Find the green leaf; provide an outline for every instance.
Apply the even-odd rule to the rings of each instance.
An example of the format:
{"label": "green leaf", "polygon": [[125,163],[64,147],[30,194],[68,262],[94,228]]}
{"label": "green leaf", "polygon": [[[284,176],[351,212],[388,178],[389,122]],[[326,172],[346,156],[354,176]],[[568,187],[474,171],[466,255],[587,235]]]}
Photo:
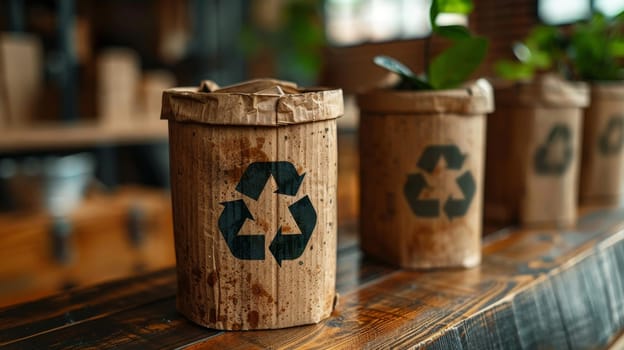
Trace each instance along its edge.
{"label": "green leaf", "polygon": [[530,59],[531,55],[531,51],[528,46],[521,42],[514,42],[512,46],[512,50],[516,59],[522,62],[526,62]]}
{"label": "green leaf", "polygon": [[621,74],[622,60],[620,59],[624,57],[624,34],[621,27],[621,18],[608,18],[599,14],[595,14],[590,20],[578,24],[574,26],[569,42],[569,46],[567,50],[568,56],[575,78],[592,81],[601,80],[618,80],[622,78]]}
{"label": "green leaf", "polygon": [[531,65],[507,60],[503,60],[495,63],[495,70],[496,74],[504,79],[515,81],[522,80],[531,80],[534,74],[534,70]]}
{"label": "green leaf", "polygon": [[397,60],[391,57],[383,55],[375,56],[373,60],[375,64],[385,69],[400,75],[410,77],[415,77],[414,73],[406,66]]}
{"label": "green leaf", "polygon": [[467,28],[463,26],[459,25],[450,25],[448,26],[437,26],[432,30],[436,33],[440,35],[450,39],[457,40],[464,39],[470,37],[471,35]]}
{"label": "green leaf", "polygon": [[538,48],[534,47],[529,47],[522,43],[515,43],[513,46],[513,51],[516,58],[521,62],[525,64],[534,66],[538,68],[545,69],[549,69],[552,63],[551,56],[550,52],[542,51]]}
{"label": "green leaf", "polygon": [[460,40],[456,42],[455,45],[446,50],[432,60],[429,68],[428,75],[429,83],[436,89],[443,89],[452,88],[466,81],[470,76],[478,67],[485,57],[487,51],[488,43],[485,38],[477,37]]}
{"label": "green leaf", "polygon": [[619,38],[613,39],[609,44],[609,53],[615,57],[619,58],[624,57],[624,38]]}
{"label": "green leaf", "polygon": [[594,13],[590,21],[590,24],[594,24],[599,26],[605,24],[607,20],[606,16],[600,12],[594,12]]}
{"label": "green leaf", "polygon": [[398,87],[401,89],[414,89],[418,90],[427,89],[432,89],[431,85],[415,76],[413,72],[406,66],[397,60],[388,56],[380,55],[374,57],[374,63],[379,66],[389,71],[400,75],[402,80]]}
{"label": "green leaf", "polygon": [[430,21],[432,29],[435,33],[438,27],[436,23],[436,19],[440,13],[468,14],[473,10],[473,4],[471,0],[432,0],[430,11]]}
{"label": "green leaf", "polygon": [[435,0],[432,2],[437,2],[438,13],[450,13],[465,14],[469,14],[473,10],[474,6],[471,0]]}
{"label": "green leaf", "polygon": [[531,64],[538,68],[543,69],[547,69],[551,67],[552,63],[552,61],[549,53],[541,51],[531,51],[531,56],[529,62]]}
{"label": "green leaf", "polygon": [[436,23],[436,19],[439,13],[439,9],[438,0],[432,0],[430,10],[430,22],[432,29],[432,31],[435,31],[437,26]]}
{"label": "green leaf", "polygon": [[550,48],[554,45],[559,35],[558,29],[556,27],[540,25],[533,28],[529,34],[526,39],[526,45],[530,48],[546,49]]}

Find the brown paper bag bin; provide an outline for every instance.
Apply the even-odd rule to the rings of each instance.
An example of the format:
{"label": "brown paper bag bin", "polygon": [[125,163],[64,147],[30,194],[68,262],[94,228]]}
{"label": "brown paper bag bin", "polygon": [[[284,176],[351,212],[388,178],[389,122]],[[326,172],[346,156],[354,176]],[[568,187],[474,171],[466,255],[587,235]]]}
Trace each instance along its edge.
{"label": "brown paper bag bin", "polygon": [[[290,83],[271,80],[257,80],[210,92],[200,92],[196,89],[180,88],[166,90],[163,95],[162,118],[169,121],[171,184],[178,283],[177,306],[179,311],[191,320],[206,327],[229,330],[268,329],[315,323],[331,315],[335,294],[336,252],[337,117],[343,114],[342,90],[316,89],[301,89]],[[214,84],[203,84],[203,88],[214,88]]]}
{"label": "brown paper bag bin", "polygon": [[526,226],[544,227],[569,226],[576,222],[577,210],[578,178],[580,159],[583,107],[588,106],[589,96],[586,84],[567,82],[553,75],[546,75],[530,83],[519,83],[495,87],[496,112],[488,120],[488,140],[486,169],[485,210],[486,221],[498,224],[518,222]]}
{"label": "brown paper bag bin", "polygon": [[493,105],[491,88],[487,82],[482,81],[466,89],[421,92],[407,91],[378,90],[358,95],[358,103],[361,111],[359,140],[360,148],[361,203],[360,220],[361,246],[364,251],[375,258],[406,268],[469,267],[480,264],[483,171],[485,150],[485,114],[491,112]]}
{"label": "brown paper bag bin", "polygon": [[581,166],[580,197],[581,203],[587,205],[611,205],[621,203],[624,191],[624,82],[605,83],[591,84],[591,102],[585,113],[583,132],[583,148]]}

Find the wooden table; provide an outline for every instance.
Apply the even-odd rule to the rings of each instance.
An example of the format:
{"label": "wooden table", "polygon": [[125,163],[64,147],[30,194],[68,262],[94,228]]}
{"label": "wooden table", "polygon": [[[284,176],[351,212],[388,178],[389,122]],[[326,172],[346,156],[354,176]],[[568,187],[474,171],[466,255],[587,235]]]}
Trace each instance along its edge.
{"label": "wooden table", "polygon": [[0,310],[0,344],[9,349],[111,348],[146,349],[187,347],[193,349],[332,348],[336,349],[389,348],[468,349],[513,348],[606,348],[624,327],[624,209],[585,211],[575,229],[556,231],[506,229],[489,236],[484,246],[483,264],[476,269],[426,272],[405,271],[364,259],[358,248],[355,231],[343,227],[339,236],[337,288],[341,295],[338,306],[330,318],[319,324],[271,331],[225,332],[201,328],[184,319],[175,309],[175,271],[168,269],[130,279],[100,285]]}

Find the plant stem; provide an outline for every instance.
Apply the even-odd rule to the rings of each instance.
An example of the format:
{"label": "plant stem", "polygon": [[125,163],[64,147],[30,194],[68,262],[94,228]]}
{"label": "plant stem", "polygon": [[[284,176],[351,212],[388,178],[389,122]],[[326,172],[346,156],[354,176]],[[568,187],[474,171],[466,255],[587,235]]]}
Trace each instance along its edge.
{"label": "plant stem", "polygon": [[425,39],[423,55],[423,70],[425,73],[427,80],[426,78],[427,82],[429,78],[428,75],[428,71],[430,55],[431,45],[431,40],[432,36],[430,35]]}

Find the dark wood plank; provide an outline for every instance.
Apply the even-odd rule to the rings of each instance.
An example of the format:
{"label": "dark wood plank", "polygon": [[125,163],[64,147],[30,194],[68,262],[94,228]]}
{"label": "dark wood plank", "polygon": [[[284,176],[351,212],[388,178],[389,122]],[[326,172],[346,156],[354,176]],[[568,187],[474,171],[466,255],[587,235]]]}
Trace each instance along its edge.
{"label": "dark wood plank", "polygon": [[362,253],[357,246],[339,250],[337,262],[337,277],[336,290],[341,294],[353,290],[357,288],[361,288],[368,283],[398,269],[388,265],[366,258]]}
{"label": "dark wood plank", "polygon": [[171,268],[134,278],[116,281],[72,292],[65,293],[33,302],[7,307],[0,311],[0,346],[39,333],[43,333],[78,324],[87,320],[104,317],[143,303],[148,303],[166,297],[171,297],[175,295],[175,270]]}
{"label": "dark wood plank", "polygon": [[[624,249],[619,225],[622,221],[622,211],[605,211],[585,216],[574,231],[520,231],[489,244],[482,267],[465,271],[437,271],[426,273],[395,271],[343,297],[340,306],[330,319],[318,325],[303,327],[297,330],[262,331],[239,333],[225,333],[202,344],[194,344],[195,348],[209,347],[238,349],[249,348],[293,348],[304,346],[311,348],[405,348],[418,347],[470,349],[504,348],[511,349],[551,343],[554,348],[574,347],[574,320],[579,320],[591,330],[579,334],[587,338],[576,345],[604,346],[612,330],[621,326],[608,321],[619,319],[619,315],[604,316],[606,309],[616,309],[621,302],[616,287],[610,288],[612,297],[604,299],[608,292],[603,283],[585,283],[586,278],[609,280],[603,273],[598,272],[596,261],[614,261],[617,257],[610,249]],[[618,262],[599,268],[622,276],[615,267],[624,265]],[[526,317],[525,312],[535,315],[538,319]],[[539,323],[548,325],[551,329],[538,327]],[[581,300],[582,307],[574,300]]]}
{"label": "dark wood plank", "polygon": [[511,301],[511,307],[515,320],[520,344],[522,348],[536,348],[541,345],[545,348],[562,349],[569,347],[565,328],[558,307],[558,302],[550,281],[548,280],[531,288],[525,293],[521,293]]}
{"label": "dark wood plank", "polygon": [[[492,349],[496,348],[509,349],[521,348],[584,349],[605,348],[622,329],[622,325],[615,323],[623,309],[618,309],[615,314],[607,309],[607,305],[614,303],[621,303],[621,299],[609,297],[605,292],[604,285],[609,283],[611,274],[622,274],[622,266],[609,272],[609,276],[598,272],[596,261],[623,249],[623,232],[619,232],[617,245],[610,246],[597,255],[588,255],[568,266],[554,270],[549,277],[514,295],[508,296],[509,300],[503,299],[492,308],[467,319],[454,327],[460,335],[460,349]],[[439,343],[437,338],[433,344]]]}
{"label": "dark wood plank", "polygon": [[[101,349],[122,346],[126,348],[152,349],[166,348],[179,346],[207,338],[220,333],[198,327],[187,321],[175,311],[174,298],[170,297],[150,303],[138,301],[132,296],[133,301],[137,307],[101,317],[94,317],[77,324],[50,332],[43,332],[33,337],[10,343],[8,348],[41,347],[56,349],[67,349],[93,347]],[[364,281],[369,281],[379,274],[379,271],[385,271],[383,266],[367,261],[361,264],[357,276]],[[349,261],[343,257],[341,260],[345,265],[356,266],[354,261]],[[149,332],[144,334],[137,334],[137,329],[149,328]],[[166,317],[156,318],[149,318],[154,315],[166,315]],[[349,287],[353,288],[354,284],[344,286],[348,292]],[[127,323],[126,319],[132,319],[131,323]],[[133,326],[133,322],[139,322]],[[163,323],[161,328],[158,324]],[[140,298],[140,294],[135,296]]]}
{"label": "dark wood plank", "polygon": [[612,342],[607,348],[607,349],[612,350],[619,350],[624,349],[624,332],[621,332],[617,338],[612,341]]}
{"label": "dark wood plank", "polygon": [[[8,348],[109,348],[116,347],[149,349],[187,346],[192,349],[212,348],[216,349],[315,348],[321,349],[400,348],[461,349],[569,348],[606,347],[624,327],[624,210],[600,210],[583,216],[576,228],[562,231],[545,230],[503,231],[490,237],[484,248],[484,258],[481,267],[468,270],[442,270],[426,272],[400,270],[366,259],[353,243],[340,245],[338,255],[338,289],[342,295],[336,309],[330,318],[316,325],[269,331],[223,332],[200,328],[185,320],[176,312],[173,296],[137,301],[137,295],[123,299],[135,299],[125,307],[116,311],[103,311],[73,324],[61,323],[54,328],[39,327],[28,336],[8,344]],[[39,305],[27,304],[0,312],[0,320],[15,319],[27,328],[27,323],[18,317],[21,309],[32,308],[31,317],[46,318],[37,314],[37,309],[45,309],[47,303],[41,300]],[[79,309],[84,308],[94,296],[83,295],[86,291],[76,291],[71,298],[84,298]],[[7,322],[0,323],[0,334],[7,333]]]}
{"label": "dark wood plank", "polygon": [[[175,295],[175,270],[171,268],[135,278],[116,281],[74,292],[61,294],[34,302],[0,309],[0,340],[0,345],[9,343],[31,335],[56,329],[98,317],[102,317],[137,305],[142,302],[149,303],[154,300]],[[339,241],[339,249],[340,269],[341,273],[357,278],[345,278],[339,289],[340,293],[354,288],[363,282],[387,271],[389,267],[370,263],[364,264],[360,261],[362,255],[358,248],[357,233],[353,224],[343,228]]]}
{"label": "dark wood plank", "polygon": [[513,319],[513,314],[512,309],[505,304],[498,304],[493,307],[475,315],[462,322],[460,327],[456,327],[460,335],[458,340],[455,340],[456,344],[461,344],[461,349],[520,349],[520,340],[515,322],[508,322],[509,319]]}
{"label": "dark wood plank", "polygon": [[[296,348],[303,347],[323,349],[330,348],[401,348],[415,345],[431,334],[440,332],[455,319],[474,310],[478,310],[488,305],[491,299],[504,295],[518,283],[496,280],[494,272],[483,269],[474,269],[468,279],[461,271],[435,273],[434,277],[427,273],[403,271],[396,271],[345,296],[330,319],[317,325],[282,330],[226,333],[212,339],[209,343],[195,345],[199,348],[202,346],[227,349],[266,348]],[[448,275],[450,279],[437,283],[428,283],[443,275]]]}
{"label": "dark wood plank", "polygon": [[175,311],[175,298],[171,296],[164,299],[145,304],[138,308],[121,311],[104,318],[99,318],[71,327],[65,327],[52,332],[43,333],[36,337],[24,339],[7,345],[5,349],[105,349],[121,347],[127,349],[169,349],[179,347],[194,342],[207,339],[221,332],[210,330],[192,324]]}
{"label": "dark wood plank", "polygon": [[[197,327],[175,312],[174,296],[175,292],[175,273],[171,268],[154,274],[146,275],[140,278],[113,282],[99,287],[90,288],[31,303],[20,305],[0,311],[0,325],[0,329],[5,330],[9,339],[3,339],[8,348],[38,347],[53,348],[83,348],[87,347],[106,348],[119,346],[144,349],[177,346],[206,338],[218,333]],[[343,292],[347,292],[393,269],[368,260],[363,260],[356,241],[349,239],[339,245],[339,270],[345,276],[339,290]],[[149,334],[142,338],[135,328],[124,322],[126,318],[142,322],[139,328],[150,328]],[[166,318],[147,320],[148,315],[167,314]],[[7,327],[16,317],[21,322],[13,327]],[[158,320],[167,323],[165,327],[157,327]],[[65,337],[75,341],[64,341]],[[19,318],[19,313],[27,317]]]}

